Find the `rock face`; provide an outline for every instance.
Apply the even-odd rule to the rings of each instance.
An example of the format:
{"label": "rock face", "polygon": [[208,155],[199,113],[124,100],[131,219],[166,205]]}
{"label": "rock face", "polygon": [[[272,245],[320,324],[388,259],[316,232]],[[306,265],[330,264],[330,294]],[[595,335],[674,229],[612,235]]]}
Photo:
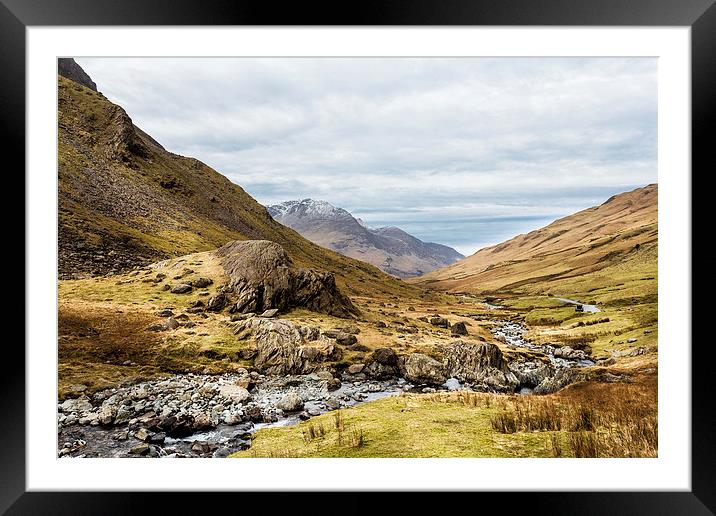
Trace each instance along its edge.
{"label": "rock face", "polygon": [[253,331],[257,348],[257,352],[254,362],[256,368],[266,373],[279,375],[308,373],[316,371],[324,361],[339,360],[342,353],[332,342],[325,340],[313,341],[309,344],[305,342],[299,327],[291,322],[280,319],[271,319],[253,318],[241,323],[242,331]]}
{"label": "rock face", "polygon": [[456,341],[444,347],[443,351],[444,359],[440,361],[420,353],[413,353],[402,359],[398,360],[400,371],[410,381],[435,385],[442,385],[449,378],[491,391],[512,392],[519,384],[518,378],[508,367],[499,348],[495,344],[485,343],[476,344],[460,341]]}
{"label": "rock face", "polygon": [[513,391],[519,384],[517,377],[508,367],[498,346],[490,343],[483,343],[477,344],[460,341],[456,341],[445,347],[444,351],[446,368],[450,377],[456,378],[460,381],[481,384],[492,389],[509,391]]}
{"label": "rock face", "polygon": [[419,353],[412,353],[404,360],[403,365],[404,376],[411,381],[419,383],[425,383],[438,385],[444,383],[447,378],[444,364],[426,355]]}
{"label": "rock face", "polygon": [[98,91],[96,84],[82,68],[77,64],[73,58],[58,58],[58,74],[86,87],[94,91]]}
{"label": "rock face", "polygon": [[332,274],[295,267],[283,247],[276,243],[264,240],[233,241],[215,251],[226,273],[230,278],[229,288],[237,297],[236,310],[240,312],[253,312],[260,313],[270,309],[285,310],[296,307],[304,307],[310,310],[340,317],[348,317],[359,312],[350,300],[339,291]]}

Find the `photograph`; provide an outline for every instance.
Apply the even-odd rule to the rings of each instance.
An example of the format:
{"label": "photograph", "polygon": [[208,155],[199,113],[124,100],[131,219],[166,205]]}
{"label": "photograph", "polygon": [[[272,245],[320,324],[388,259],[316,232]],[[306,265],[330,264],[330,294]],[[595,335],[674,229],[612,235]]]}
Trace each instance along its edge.
{"label": "photograph", "polygon": [[658,458],[658,195],[658,57],[84,57],[77,55],[57,58],[57,457],[61,462],[84,458]]}

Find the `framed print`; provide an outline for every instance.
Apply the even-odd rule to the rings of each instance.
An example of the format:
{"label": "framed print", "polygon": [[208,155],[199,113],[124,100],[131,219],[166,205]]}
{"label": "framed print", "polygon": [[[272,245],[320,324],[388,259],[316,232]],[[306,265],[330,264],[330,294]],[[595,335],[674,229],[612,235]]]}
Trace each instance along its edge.
{"label": "framed print", "polygon": [[[2,0],[4,142],[26,171],[26,342],[3,379],[5,457],[1,507],[9,513],[122,513],[140,510],[159,493],[134,498],[119,491],[170,492],[163,509],[187,511],[187,490],[222,501],[254,491],[333,491],[338,503],[355,505],[377,491],[454,492],[511,500],[511,508],[546,513],[713,514],[714,455],[710,348],[694,323],[710,304],[695,297],[709,273],[693,245],[707,236],[707,167],[713,112],[716,10],[710,1],[648,2],[637,9],[614,2],[425,2],[365,4],[350,17],[318,4],[277,11],[252,2],[162,5],[79,1],[67,5]],[[274,503],[296,504],[295,493],[283,493]]]}

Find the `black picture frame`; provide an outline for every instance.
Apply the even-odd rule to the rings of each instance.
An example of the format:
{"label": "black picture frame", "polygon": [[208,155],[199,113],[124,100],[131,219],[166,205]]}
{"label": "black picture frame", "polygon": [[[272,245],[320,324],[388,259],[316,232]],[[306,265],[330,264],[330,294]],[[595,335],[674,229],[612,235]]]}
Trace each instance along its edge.
{"label": "black picture frame", "polygon": [[[713,138],[716,89],[716,7],[713,0],[400,0],[364,0],[354,4],[320,1],[286,3],[279,6],[266,1],[228,0],[203,1],[193,0],[0,0],[0,113],[5,157],[15,158],[16,167],[5,172],[19,175],[25,164],[25,29],[31,26],[100,25],[386,25],[687,26],[691,27],[692,89],[692,242],[696,243],[709,218],[710,195],[709,176],[713,174]],[[451,494],[451,507],[501,507],[500,512],[528,512],[532,514],[628,514],[633,515],[712,514],[716,513],[716,464],[714,388],[709,376],[713,367],[711,342],[692,346],[692,491],[686,492],[554,492]],[[189,514],[196,497],[180,493],[149,494],[58,492],[25,492],[25,374],[23,350],[16,348],[17,356],[8,359],[19,365],[0,374],[1,415],[0,420],[0,443],[4,443],[0,458],[0,511],[9,514],[118,514],[147,512],[159,500],[164,513]],[[315,512],[294,494],[272,494],[268,503],[259,496],[210,493],[199,502],[204,513],[224,507],[245,510],[254,503],[270,512],[293,505],[293,512]],[[373,495],[354,493],[335,493],[341,512],[363,512],[371,508]],[[714,259],[697,252],[692,244],[692,277],[702,271],[706,282],[712,282]],[[695,289],[692,304],[692,321],[706,320],[709,306],[697,303]],[[432,494],[414,493],[410,499],[418,504],[431,501]],[[693,325],[692,343],[697,343],[698,327]],[[699,291],[711,285],[700,281]]]}

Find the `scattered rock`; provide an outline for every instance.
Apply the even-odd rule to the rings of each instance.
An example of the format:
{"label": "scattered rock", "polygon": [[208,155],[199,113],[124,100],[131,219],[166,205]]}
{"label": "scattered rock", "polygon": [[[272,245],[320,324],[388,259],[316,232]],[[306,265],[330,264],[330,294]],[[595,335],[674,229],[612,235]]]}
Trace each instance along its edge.
{"label": "scattered rock", "polygon": [[451,335],[454,336],[464,336],[468,335],[468,331],[464,322],[458,322],[451,326]]}
{"label": "scattered rock", "polygon": [[143,443],[138,445],[131,448],[129,452],[130,454],[143,456],[148,454],[150,449],[150,448],[149,444],[145,443]]}
{"label": "scattered rock", "polygon": [[144,428],[140,428],[134,433],[134,437],[139,440],[145,442],[149,441],[149,439],[153,434],[146,429]]}
{"label": "scattered rock", "polygon": [[191,285],[185,283],[181,283],[176,285],[171,288],[171,293],[178,294],[182,294],[189,293],[191,292],[193,288]]}
{"label": "scattered rock", "polygon": [[336,337],[336,342],[341,345],[348,346],[355,344],[357,340],[356,336],[350,333],[340,332]]}
{"label": "scattered rock", "polygon": [[261,315],[261,317],[267,318],[271,318],[276,316],[277,315],[279,310],[277,309],[269,309],[264,311]]}
{"label": "scattered rock", "polygon": [[193,286],[197,288],[205,288],[212,284],[213,284],[213,280],[208,278],[201,277],[196,280],[192,282]]}
{"label": "scattered rock", "polygon": [[230,399],[236,403],[240,403],[248,400],[251,396],[248,390],[244,387],[237,385],[232,385],[221,385],[219,389],[219,393],[223,396]]}
{"label": "scattered rock", "polygon": [[488,388],[503,391],[513,391],[518,386],[519,382],[516,376],[509,368],[498,346],[490,343],[482,343],[478,344],[460,341],[456,341],[444,347],[445,364],[450,376],[462,381],[481,384]]}
{"label": "scattered rock", "polygon": [[398,357],[394,350],[390,348],[378,348],[373,352],[372,356],[375,361],[381,364],[393,366],[397,365],[397,361]]}
{"label": "scattered rock", "polygon": [[347,370],[349,374],[357,374],[362,372],[365,366],[366,365],[361,363],[357,363],[355,364],[351,364],[348,368]]}
{"label": "scattered rock", "polygon": [[207,305],[207,311],[217,312],[221,311],[227,304],[227,300],[226,295],[222,292],[220,292],[215,295],[209,298]]}
{"label": "scattered rock", "polygon": [[442,385],[450,391],[454,391],[459,390],[461,389],[461,385],[459,381],[455,378],[450,378]]}
{"label": "scattered rock", "polygon": [[304,403],[300,396],[295,392],[288,392],[275,406],[285,412],[295,412],[299,411],[303,409]]}
{"label": "scattered rock", "polygon": [[411,353],[405,360],[403,364],[404,376],[409,380],[416,383],[426,383],[439,385],[444,383],[447,378],[445,368],[443,364],[432,358],[421,353]]}
{"label": "scattered rock", "polygon": [[449,327],[449,323],[447,319],[442,317],[436,316],[433,317],[428,321],[434,326],[438,327],[447,328]]}

